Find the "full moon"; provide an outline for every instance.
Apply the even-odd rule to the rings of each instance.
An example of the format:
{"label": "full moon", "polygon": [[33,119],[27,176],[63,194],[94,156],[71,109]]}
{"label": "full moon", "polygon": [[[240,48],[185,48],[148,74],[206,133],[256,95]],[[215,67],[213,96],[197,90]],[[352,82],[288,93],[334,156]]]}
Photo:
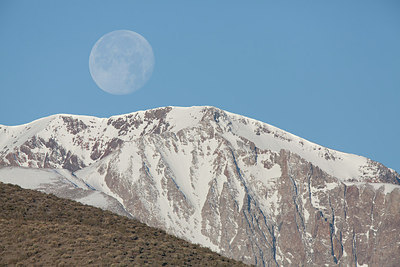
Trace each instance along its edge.
{"label": "full moon", "polygon": [[97,85],[104,91],[112,94],[121,95],[132,93],[142,87],[149,79],[153,71],[154,65],[154,55],[151,46],[145,38],[139,34],[135,32],[127,30],[118,30],[106,34],[99,39],[92,48],[89,59],[89,67],[91,76]]}

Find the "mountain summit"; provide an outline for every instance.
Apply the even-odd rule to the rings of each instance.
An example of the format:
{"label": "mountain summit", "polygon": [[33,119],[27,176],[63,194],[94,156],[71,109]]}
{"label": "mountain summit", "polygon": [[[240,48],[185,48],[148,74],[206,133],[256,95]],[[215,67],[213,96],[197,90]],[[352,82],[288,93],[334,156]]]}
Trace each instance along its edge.
{"label": "mountain summit", "polygon": [[[400,262],[400,248],[396,245],[400,240],[400,175],[381,164],[360,156],[344,153],[323,147],[264,123],[212,107],[166,107],[106,118],[69,115],[54,115],[20,126],[0,126],[0,181],[18,183],[44,190],[48,188],[63,194],[57,187],[68,185],[71,192],[81,192],[72,198],[134,217],[151,226],[159,227],[174,235],[210,248],[224,255],[250,264],[263,265],[355,264],[391,265]],[[39,183],[33,179],[43,179]]]}

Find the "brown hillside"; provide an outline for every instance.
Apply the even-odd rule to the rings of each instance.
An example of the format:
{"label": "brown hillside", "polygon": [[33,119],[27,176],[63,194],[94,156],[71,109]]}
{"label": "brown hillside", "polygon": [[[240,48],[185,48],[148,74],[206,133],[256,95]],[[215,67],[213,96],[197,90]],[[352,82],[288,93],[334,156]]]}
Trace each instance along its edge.
{"label": "brown hillside", "polygon": [[0,183],[0,266],[21,264],[26,265],[94,265],[141,266],[145,265],[160,266],[180,266],[185,265],[200,266],[245,266],[245,265],[214,253],[208,249],[187,242],[167,234],[161,230],[149,227],[139,222],[96,208],[84,205],[70,200],[62,199],[36,191],[23,189],[17,186]]}

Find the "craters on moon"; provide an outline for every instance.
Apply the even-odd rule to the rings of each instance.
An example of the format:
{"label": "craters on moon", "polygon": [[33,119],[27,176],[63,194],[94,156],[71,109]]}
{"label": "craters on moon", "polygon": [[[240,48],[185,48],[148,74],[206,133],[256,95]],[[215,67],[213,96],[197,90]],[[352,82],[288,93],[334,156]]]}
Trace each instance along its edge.
{"label": "craters on moon", "polygon": [[154,66],[154,56],[152,48],[148,41],[142,36],[135,32],[127,30],[118,30],[106,34],[99,39],[92,48],[89,59],[89,67],[91,75],[96,84],[104,91],[116,95],[122,95],[131,93],[139,89],[148,81],[152,74]]}

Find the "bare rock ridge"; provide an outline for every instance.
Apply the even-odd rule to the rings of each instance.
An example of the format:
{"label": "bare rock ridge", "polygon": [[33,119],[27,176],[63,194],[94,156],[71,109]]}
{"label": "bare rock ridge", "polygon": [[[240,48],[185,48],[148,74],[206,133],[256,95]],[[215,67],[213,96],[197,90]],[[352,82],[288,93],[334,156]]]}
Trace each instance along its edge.
{"label": "bare rock ridge", "polygon": [[[375,265],[397,266],[400,261],[400,175],[381,164],[360,156],[344,153],[323,147],[264,123],[212,107],[166,107],[103,119],[87,116],[55,115],[20,126],[0,126],[0,181],[18,182],[22,171],[28,180],[30,171],[59,172],[57,183],[71,183],[77,188],[103,194],[120,203],[124,212],[151,226],[159,227],[174,235],[205,246],[228,257],[259,266],[314,265]],[[36,187],[43,190],[56,179],[45,175],[48,179]],[[113,210],[108,202],[99,206]],[[97,198],[92,197],[90,201],[95,203]]]}

